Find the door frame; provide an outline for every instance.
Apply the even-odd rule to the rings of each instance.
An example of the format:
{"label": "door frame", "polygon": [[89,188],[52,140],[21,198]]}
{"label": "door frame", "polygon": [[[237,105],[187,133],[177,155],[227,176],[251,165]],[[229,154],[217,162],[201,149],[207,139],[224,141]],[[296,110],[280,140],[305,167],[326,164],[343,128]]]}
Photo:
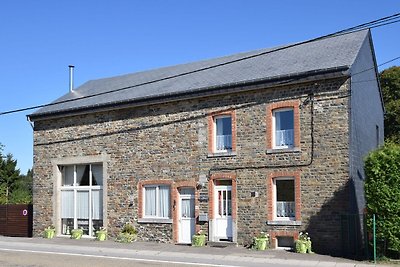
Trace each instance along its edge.
{"label": "door frame", "polygon": [[216,194],[216,189],[219,187],[216,184],[218,180],[231,180],[231,191],[232,211],[231,215],[232,221],[232,238],[231,242],[237,242],[237,192],[236,173],[216,173],[212,174],[209,180],[208,192],[209,194],[209,240],[215,242],[219,242],[217,234],[216,221],[216,215],[215,217],[217,207],[215,198]]}

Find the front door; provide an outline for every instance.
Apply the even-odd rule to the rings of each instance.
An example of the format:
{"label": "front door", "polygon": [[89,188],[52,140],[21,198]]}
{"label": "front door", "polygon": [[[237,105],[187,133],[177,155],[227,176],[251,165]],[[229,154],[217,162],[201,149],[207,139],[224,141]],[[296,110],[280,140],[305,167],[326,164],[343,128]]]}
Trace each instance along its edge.
{"label": "front door", "polygon": [[215,218],[215,233],[214,240],[219,241],[232,241],[232,185],[217,185],[215,188],[214,206]]}
{"label": "front door", "polygon": [[191,243],[192,237],[195,233],[195,205],[194,188],[181,188],[179,191],[180,195],[179,206],[179,243],[187,243],[187,244]]}

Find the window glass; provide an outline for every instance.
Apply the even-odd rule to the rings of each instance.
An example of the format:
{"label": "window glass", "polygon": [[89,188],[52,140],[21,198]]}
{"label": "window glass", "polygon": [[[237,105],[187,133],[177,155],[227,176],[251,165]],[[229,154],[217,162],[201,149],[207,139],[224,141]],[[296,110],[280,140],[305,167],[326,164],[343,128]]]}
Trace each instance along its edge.
{"label": "window glass", "polygon": [[231,150],[232,148],[232,119],[229,115],[229,117],[223,117],[217,118],[215,119],[216,129],[216,150]]}
{"label": "window glass", "polygon": [[285,110],[281,111],[276,111],[274,112],[275,120],[275,146],[278,147],[292,147],[294,143],[294,114],[293,110]]}
{"label": "window glass", "polygon": [[74,166],[72,165],[68,166],[64,166],[63,168],[62,175],[62,185],[65,186],[73,186],[74,180]]}
{"label": "window glass", "polygon": [[193,218],[195,217],[194,208],[194,199],[192,198],[190,199],[183,199],[182,198],[181,217],[186,218]]}
{"label": "window glass", "polygon": [[145,187],[145,216],[156,216],[156,187]]}
{"label": "window glass", "polygon": [[170,218],[170,190],[169,186],[145,186],[144,189],[145,213],[145,217],[151,217]]}
{"label": "window glass", "polygon": [[295,217],[295,197],[294,184],[294,180],[292,179],[284,180],[278,179],[275,181],[276,189],[276,217]]}
{"label": "window glass", "polygon": [[159,213],[158,215],[159,217],[168,218],[170,217],[169,211],[170,211],[169,207],[170,199],[169,186],[160,186],[159,189]]}
{"label": "window glass", "polygon": [[101,164],[93,164],[91,165],[92,175],[92,185],[103,185],[103,169]]}
{"label": "window glass", "polygon": [[76,168],[76,180],[78,184],[78,185],[83,186],[88,186],[89,184],[89,165],[77,165]]}

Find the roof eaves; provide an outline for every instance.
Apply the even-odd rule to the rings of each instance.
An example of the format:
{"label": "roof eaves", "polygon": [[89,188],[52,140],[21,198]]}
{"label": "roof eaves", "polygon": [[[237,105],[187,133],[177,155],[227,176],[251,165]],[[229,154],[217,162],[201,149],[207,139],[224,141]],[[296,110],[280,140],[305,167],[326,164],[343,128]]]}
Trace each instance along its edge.
{"label": "roof eaves", "polygon": [[179,99],[189,95],[206,93],[202,97],[207,96],[207,92],[211,95],[216,90],[226,89],[264,84],[281,85],[295,83],[306,78],[312,79],[312,77],[317,76],[334,73],[339,73],[340,76],[345,76],[349,75],[349,70],[350,66],[339,66],[337,67],[315,70],[304,72],[293,73],[264,78],[232,83],[227,83],[219,85],[193,89],[184,91],[164,93],[156,95],[148,96],[127,100],[110,102],[102,104],[97,104],[78,107],[61,110],[42,113],[34,113],[26,116],[33,121],[40,119],[43,119],[47,117],[59,117],[65,115],[72,115],[76,113],[91,113],[96,111],[101,108],[108,108],[113,107],[115,110],[119,106],[127,104],[132,104],[139,103],[144,106],[146,102],[152,105],[151,101],[157,101],[157,103],[168,102],[168,98],[175,98]]}

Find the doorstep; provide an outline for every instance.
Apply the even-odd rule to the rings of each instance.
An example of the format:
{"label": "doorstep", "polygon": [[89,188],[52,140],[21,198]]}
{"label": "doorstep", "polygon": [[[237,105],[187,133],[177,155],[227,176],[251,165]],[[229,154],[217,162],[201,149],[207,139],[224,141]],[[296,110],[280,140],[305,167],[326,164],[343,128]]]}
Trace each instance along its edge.
{"label": "doorstep", "polygon": [[206,242],[207,246],[212,247],[218,247],[222,248],[227,247],[237,247],[238,245],[238,243],[237,242],[223,241],[208,241]]}

